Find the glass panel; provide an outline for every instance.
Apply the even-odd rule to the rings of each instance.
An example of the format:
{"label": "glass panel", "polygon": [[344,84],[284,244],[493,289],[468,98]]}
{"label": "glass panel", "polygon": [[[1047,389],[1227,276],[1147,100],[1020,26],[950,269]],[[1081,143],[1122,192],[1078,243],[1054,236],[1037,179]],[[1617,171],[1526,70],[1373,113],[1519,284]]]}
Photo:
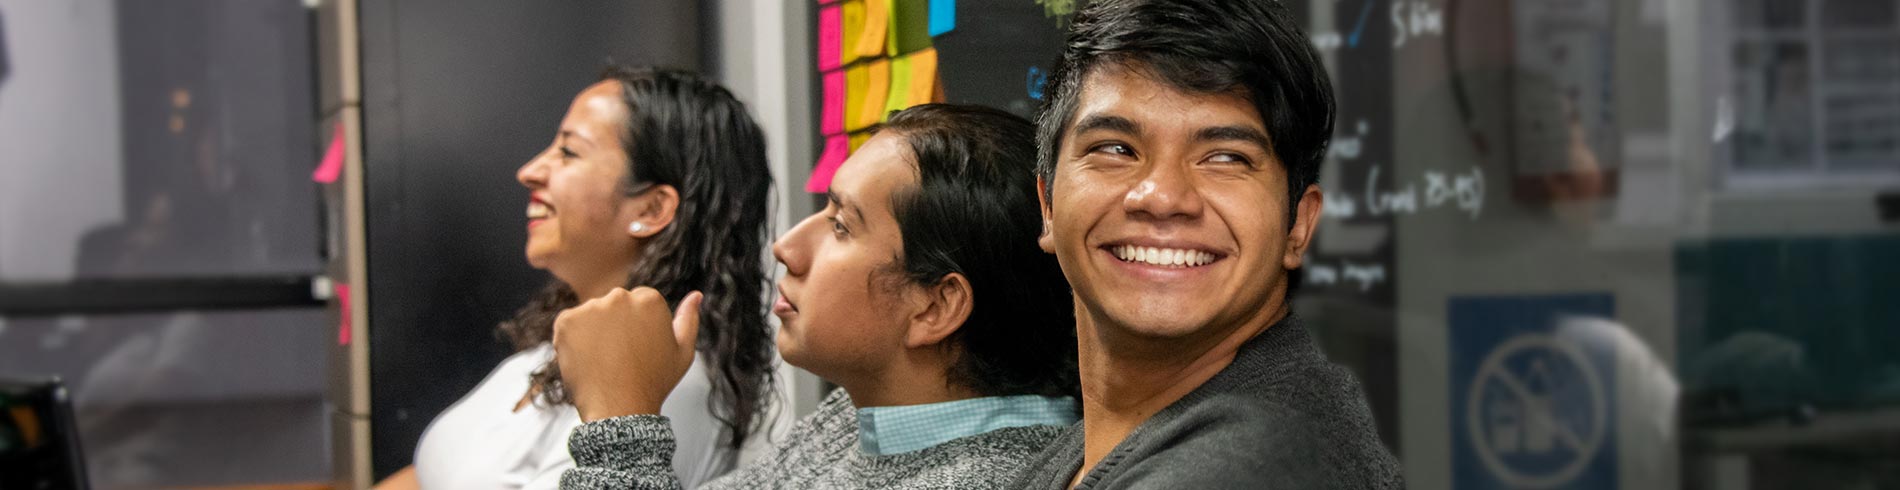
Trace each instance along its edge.
{"label": "glass panel", "polygon": [[1822,28],[1829,31],[1841,28],[1870,28],[1891,30],[1900,24],[1900,7],[1890,0],[1825,0],[1821,2],[1822,14]]}
{"label": "glass panel", "polygon": [[315,185],[307,179],[315,163],[313,63],[308,17],[300,1],[193,0],[172,2],[81,0],[66,2],[0,1],[0,56],[6,67],[0,78],[0,160],[8,177],[0,180],[0,282],[63,281],[78,277],[222,276],[306,273],[319,268]]}
{"label": "glass panel", "polygon": [[1900,32],[1889,28],[1893,32],[1867,35],[1833,35],[1828,37],[1826,57],[1826,147],[1830,166],[1845,172],[1900,172],[1900,48]]}
{"label": "glass panel", "polygon": [[1743,29],[1763,29],[1774,30],[1801,29],[1805,24],[1807,3],[1802,0],[1739,0],[1735,2],[1736,26]]}
{"label": "glass panel", "polygon": [[71,390],[90,474],[95,488],[140,488],[324,481],[329,475],[328,409],[324,397],[328,342],[334,337],[323,310],[282,310],[274,311],[157,314],[0,319],[0,375],[59,375]]}
{"label": "glass panel", "polygon": [[1736,45],[1734,60],[1736,75],[1735,96],[1739,106],[1733,138],[1735,165],[1739,170],[1803,168],[1812,166],[1813,135],[1810,72],[1807,46],[1801,43],[1764,43],[1749,42]]}

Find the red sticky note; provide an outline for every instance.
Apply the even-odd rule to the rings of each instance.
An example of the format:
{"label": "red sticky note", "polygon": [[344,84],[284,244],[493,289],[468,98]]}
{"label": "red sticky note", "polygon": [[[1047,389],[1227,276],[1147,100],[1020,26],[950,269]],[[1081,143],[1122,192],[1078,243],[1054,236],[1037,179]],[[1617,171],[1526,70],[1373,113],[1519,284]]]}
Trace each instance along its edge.
{"label": "red sticky note", "polygon": [[334,293],[339,302],[340,320],[338,328],[338,345],[343,346],[349,345],[352,339],[352,325],[351,321],[352,313],[348,285],[340,282],[334,285]]}
{"label": "red sticky note", "polygon": [[842,15],[841,8],[837,6],[822,8],[819,14],[818,31],[818,67],[820,71],[830,70],[840,66],[841,48],[843,35],[842,28]]}
{"label": "red sticky note", "polygon": [[335,182],[339,177],[343,167],[343,162],[345,145],[343,124],[339,121],[334,127],[333,136],[329,146],[319,165],[312,174],[312,180],[323,185]]}
{"label": "red sticky note", "polygon": [[821,113],[821,135],[831,135],[844,132],[845,128],[844,118],[846,94],[846,79],[844,70],[837,70],[823,75],[823,105]]}
{"label": "red sticky note", "polygon": [[850,150],[847,136],[842,134],[827,136],[826,147],[806,184],[806,191],[812,193],[822,193],[827,191],[834,174],[849,154]]}

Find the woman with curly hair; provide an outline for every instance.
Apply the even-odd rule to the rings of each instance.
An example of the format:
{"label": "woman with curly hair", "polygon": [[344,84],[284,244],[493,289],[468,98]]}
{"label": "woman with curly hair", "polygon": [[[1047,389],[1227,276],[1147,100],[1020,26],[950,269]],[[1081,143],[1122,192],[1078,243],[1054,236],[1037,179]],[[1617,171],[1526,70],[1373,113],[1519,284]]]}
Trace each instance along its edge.
{"label": "woman with curly hair", "polygon": [[688,481],[703,481],[732,469],[739,447],[758,430],[772,385],[772,333],[764,318],[763,292],[767,279],[763,262],[770,183],[762,132],[728,90],[686,73],[615,68],[575,98],[551,146],[521,167],[516,177],[529,191],[526,257],[534,267],[548,271],[555,280],[501,329],[519,351],[501,364],[485,381],[434,420],[422,438],[413,466],[384,481],[378,488],[504,489],[554,488],[562,472],[575,465],[567,450],[568,434],[582,423],[563,385],[551,345],[554,319],[562,311],[618,288],[650,287],[672,305],[694,290],[709,294],[699,311],[702,325],[694,345],[699,360],[661,408],[681,433],[671,466]]}

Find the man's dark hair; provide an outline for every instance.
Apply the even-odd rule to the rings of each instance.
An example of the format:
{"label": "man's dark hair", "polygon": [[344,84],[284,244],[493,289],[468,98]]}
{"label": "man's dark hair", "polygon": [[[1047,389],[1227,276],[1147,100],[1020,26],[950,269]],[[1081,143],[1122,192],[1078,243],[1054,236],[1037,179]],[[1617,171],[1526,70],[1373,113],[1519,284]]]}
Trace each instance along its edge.
{"label": "man's dark hair", "polygon": [[949,373],[951,381],[987,396],[1014,395],[1075,396],[1078,392],[1073,309],[1070,290],[1056,260],[1036,245],[1042,226],[1034,182],[1034,127],[1029,121],[1002,111],[979,106],[924,104],[897,113],[878,130],[901,137],[909,145],[907,159],[917,167],[918,185],[893,193],[891,206],[902,236],[902,276],[916,285],[934,285],[949,273],[962,273],[972,286],[972,311],[966,322],[942,343],[958,353]]}
{"label": "man's dark hair", "polygon": [[1333,131],[1335,106],[1331,83],[1320,59],[1286,7],[1276,0],[1105,0],[1091,3],[1076,15],[1062,53],[1049,79],[1038,122],[1038,175],[1051,182],[1064,133],[1073,122],[1083,79],[1100,68],[1126,69],[1190,93],[1237,93],[1252,101],[1268,132],[1273,154],[1288,171],[1289,215],[1296,212],[1298,200],[1306,187],[1315,183]]}

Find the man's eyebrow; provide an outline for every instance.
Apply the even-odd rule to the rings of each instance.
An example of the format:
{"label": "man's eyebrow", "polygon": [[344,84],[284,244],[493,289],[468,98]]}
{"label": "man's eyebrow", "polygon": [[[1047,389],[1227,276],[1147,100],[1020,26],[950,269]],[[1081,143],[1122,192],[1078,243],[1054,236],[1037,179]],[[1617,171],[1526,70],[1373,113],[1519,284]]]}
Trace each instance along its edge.
{"label": "man's eyebrow", "polygon": [[854,203],[845,197],[833,192],[827,191],[826,196],[827,202],[841,210],[840,215],[848,215],[845,218],[855,222],[855,224],[861,227],[869,227],[863,219],[861,209]]}
{"label": "man's eyebrow", "polygon": [[1197,142],[1234,141],[1248,142],[1257,145],[1263,150],[1271,152],[1272,146],[1270,138],[1261,130],[1251,127],[1230,125],[1201,128],[1195,132],[1194,139]]}
{"label": "man's eyebrow", "polygon": [[1119,116],[1111,115],[1093,114],[1085,117],[1075,124],[1072,134],[1080,134],[1092,131],[1109,131],[1137,135],[1141,134],[1142,130],[1139,124],[1129,119]]}

